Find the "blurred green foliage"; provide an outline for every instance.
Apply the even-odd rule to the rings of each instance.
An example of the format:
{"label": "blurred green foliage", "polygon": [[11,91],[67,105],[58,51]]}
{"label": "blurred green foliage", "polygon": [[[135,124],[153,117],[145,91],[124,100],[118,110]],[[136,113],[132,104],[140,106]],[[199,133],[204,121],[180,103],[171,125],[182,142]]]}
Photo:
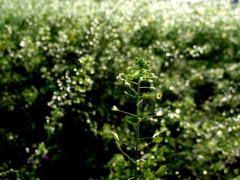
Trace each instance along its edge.
{"label": "blurred green foliage", "polygon": [[148,113],[163,112],[161,117],[151,119],[140,128],[145,137],[152,135],[152,130],[159,129],[164,141],[162,146],[155,145],[150,152],[140,152],[149,160],[147,165],[157,169],[158,164],[165,164],[168,174],[164,179],[240,179],[239,165],[240,155],[240,61],[240,25],[239,6],[233,6],[225,1],[168,1],[126,0],[99,1],[89,0],[84,1],[70,0],[66,1],[50,0],[37,1],[33,0],[0,0],[0,109],[1,114],[0,129],[0,175],[1,179],[76,179],[126,179],[133,169],[126,168],[127,160],[121,154],[115,154],[116,148],[109,132],[115,128],[118,134],[128,140],[131,132],[126,123],[124,116],[111,114],[112,104],[134,111],[133,103],[123,96],[121,86],[115,77],[131,64],[136,56],[151,61],[153,71],[159,78],[155,86],[157,90],[163,92],[163,100],[158,102],[150,98],[144,108]]}

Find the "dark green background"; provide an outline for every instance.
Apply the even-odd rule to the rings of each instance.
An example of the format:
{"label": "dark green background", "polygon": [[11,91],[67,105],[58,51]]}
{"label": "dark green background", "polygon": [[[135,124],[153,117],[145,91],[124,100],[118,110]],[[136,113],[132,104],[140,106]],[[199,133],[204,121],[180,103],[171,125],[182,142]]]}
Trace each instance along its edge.
{"label": "dark green background", "polygon": [[116,80],[117,74],[126,72],[126,68],[134,62],[135,57],[140,57],[151,62],[151,70],[159,77],[155,82],[156,92],[163,92],[163,98],[160,102],[153,98],[146,101],[143,109],[146,114],[153,114],[159,111],[163,111],[163,116],[141,123],[140,136],[152,136],[155,131],[160,131],[163,142],[144,151],[144,156],[153,170],[164,164],[166,165],[168,174],[162,179],[235,179],[239,179],[240,133],[239,135],[240,111],[240,25],[239,6],[220,1],[186,1],[182,2],[141,0],[135,1],[83,1],[71,0],[67,1],[47,0],[42,1],[28,0],[2,0],[0,4],[0,145],[0,179],[52,179],[126,179],[131,177],[133,172],[130,163],[118,151],[110,132],[115,130],[123,140],[132,141],[132,127],[126,123],[126,117],[110,110],[113,105],[134,113],[134,103],[124,95],[124,84]]}

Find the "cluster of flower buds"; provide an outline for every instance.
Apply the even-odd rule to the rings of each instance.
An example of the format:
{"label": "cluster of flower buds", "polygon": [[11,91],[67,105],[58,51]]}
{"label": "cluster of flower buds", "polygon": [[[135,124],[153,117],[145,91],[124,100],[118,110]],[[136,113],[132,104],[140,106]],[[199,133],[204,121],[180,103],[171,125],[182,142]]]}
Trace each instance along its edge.
{"label": "cluster of flower buds", "polygon": [[[156,89],[153,84],[155,78],[156,80],[157,78],[157,76],[149,70],[148,65],[151,64],[147,61],[144,61],[144,60],[140,58],[136,58],[137,66],[130,66],[127,68],[128,72],[127,74],[121,73],[116,77],[116,79],[121,81],[125,81],[125,86],[129,87],[136,95],[136,85],[143,82],[147,82],[150,83],[150,86],[144,87],[141,86],[141,89],[147,89],[154,90]],[[162,93],[158,93],[155,95],[157,99],[161,99],[162,97]],[[124,93],[128,95],[129,95],[133,97],[135,96],[127,92]],[[150,95],[146,95],[146,94],[141,97],[147,97]],[[150,96],[152,96],[151,94]]]}
{"label": "cluster of flower buds", "polygon": [[124,81],[125,79],[125,74],[124,73],[120,73],[116,78],[118,80]]}

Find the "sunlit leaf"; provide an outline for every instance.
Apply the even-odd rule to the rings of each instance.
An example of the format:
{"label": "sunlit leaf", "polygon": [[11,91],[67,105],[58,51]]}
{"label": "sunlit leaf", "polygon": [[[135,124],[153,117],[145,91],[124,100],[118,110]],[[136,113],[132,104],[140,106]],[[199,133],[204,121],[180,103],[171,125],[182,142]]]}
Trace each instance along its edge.
{"label": "sunlit leaf", "polygon": [[115,141],[118,149],[121,150],[121,145],[119,141]]}
{"label": "sunlit leaf", "polygon": [[163,139],[159,137],[160,133],[161,132],[157,132],[153,134],[155,135],[151,136],[153,137],[152,143],[158,143],[162,142]]}
{"label": "sunlit leaf", "polygon": [[166,170],[166,166],[164,165],[162,166],[154,173],[157,177],[161,177],[167,174]]}
{"label": "sunlit leaf", "polygon": [[120,141],[117,133],[113,132],[110,133],[112,133],[115,140],[119,142]]}
{"label": "sunlit leaf", "polygon": [[153,136],[152,137],[154,138],[160,135],[160,132],[155,132]]}
{"label": "sunlit leaf", "polygon": [[151,141],[154,143],[161,143],[163,139],[158,136],[156,137]]}
{"label": "sunlit leaf", "polygon": [[113,132],[111,132],[114,138],[118,149],[121,150],[121,145],[120,140],[117,133]]}
{"label": "sunlit leaf", "polygon": [[136,162],[137,165],[144,165],[147,161],[143,159],[138,159]]}
{"label": "sunlit leaf", "polygon": [[146,179],[150,179],[149,180],[154,178],[155,177],[153,173],[152,173],[150,169],[147,169],[144,174],[144,178]]}

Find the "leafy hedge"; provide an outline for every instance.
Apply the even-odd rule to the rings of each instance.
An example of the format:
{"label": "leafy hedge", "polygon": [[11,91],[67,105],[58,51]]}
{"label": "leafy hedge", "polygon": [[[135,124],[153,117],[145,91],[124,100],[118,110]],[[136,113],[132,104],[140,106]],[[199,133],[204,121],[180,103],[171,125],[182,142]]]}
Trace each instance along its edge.
{"label": "leafy hedge", "polygon": [[233,6],[223,1],[157,1],[137,0],[105,1],[65,1],[49,0],[39,1],[31,0],[13,1],[1,0],[0,13],[0,110],[1,114],[0,131],[0,178],[10,179],[17,176],[21,179],[115,179],[127,179],[133,171],[127,165],[127,161],[117,150],[109,133],[113,129],[117,129],[118,135],[129,140],[128,135],[131,131],[123,116],[111,112],[112,104],[133,111],[132,102],[124,96],[122,84],[116,80],[117,75],[132,63],[136,56],[151,61],[152,69],[159,78],[156,86],[163,94],[163,100],[158,102],[150,98],[145,108],[150,114],[159,111],[164,112],[160,118],[153,118],[142,125],[141,133],[150,137],[157,129],[165,141],[150,152],[140,152],[147,160],[149,165],[157,168],[159,164],[166,164],[168,174],[164,179],[240,179],[239,171],[240,143],[239,125],[240,119],[240,36],[239,31],[240,27],[239,6]]}

